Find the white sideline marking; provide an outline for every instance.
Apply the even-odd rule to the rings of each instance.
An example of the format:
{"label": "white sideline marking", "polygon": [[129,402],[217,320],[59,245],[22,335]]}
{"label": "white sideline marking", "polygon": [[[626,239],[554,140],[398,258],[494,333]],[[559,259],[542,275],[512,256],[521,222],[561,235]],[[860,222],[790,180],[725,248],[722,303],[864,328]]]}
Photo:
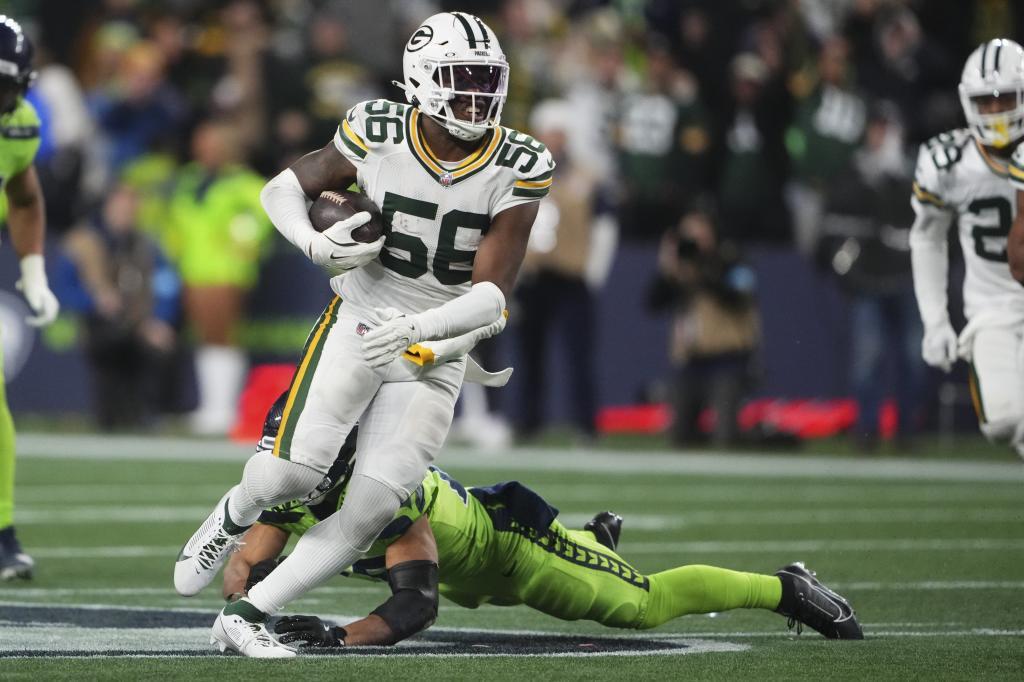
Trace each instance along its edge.
{"label": "white sideline marking", "polygon": [[[685,510],[669,515],[631,513],[619,507],[625,514],[629,531],[659,531],[706,525],[755,525],[860,524],[882,525],[906,523],[953,523],[973,522],[996,523],[1024,523],[1024,509],[944,509],[886,508],[803,509],[797,512],[791,509],[763,510],[725,510],[709,511]],[[109,505],[83,505],[59,508],[19,505],[17,519],[18,525],[60,524],[65,525],[102,524],[169,523],[198,522],[209,513],[209,506],[187,506],[131,504],[128,509]],[[593,517],[588,513],[567,513],[559,517],[563,524],[571,528],[580,527]]]}
{"label": "white sideline marking", "polygon": [[956,539],[932,539],[906,538],[899,539],[833,540],[825,539],[782,541],[709,541],[646,543],[632,543],[624,542],[621,554],[625,557],[635,554],[679,553],[684,554],[717,553],[729,554],[775,552],[789,552],[852,551],[954,551],[1013,550],[1024,549],[1024,539],[982,538]]}
{"label": "white sideline marking", "polygon": [[[764,478],[807,478],[954,481],[978,481],[1008,483],[1024,481],[1024,469],[1019,462],[928,461],[906,458],[881,460],[877,459],[804,455],[793,456],[741,453],[686,454],[682,453],[647,453],[625,450],[592,450],[570,451],[554,448],[517,448],[484,455],[479,450],[451,447],[442,452],[438,462],[442,466],[457,466],[481,470],[558,471],[645,474],[696,474]],[[253,453],[252,446],[235,444],[227,441],[161,437],[107,436],[87,434],[65,435],[27,433],[19,435],[19,457],[148,461],[232,461],[241,464]]]}

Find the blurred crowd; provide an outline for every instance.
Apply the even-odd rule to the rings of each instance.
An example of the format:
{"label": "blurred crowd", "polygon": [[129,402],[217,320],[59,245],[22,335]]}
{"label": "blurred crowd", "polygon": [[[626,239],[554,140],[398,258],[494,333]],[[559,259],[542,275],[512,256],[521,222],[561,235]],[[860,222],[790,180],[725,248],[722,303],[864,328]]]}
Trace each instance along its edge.
{"label": "blurred crowd", "polygon": [[[236,334],[273,233],[257,201],[261,183],[300,155],[330,141],[341,115],[356,102],[377,97],[397,98],[403,45],[420,20],[439,10],[466,10],[480,15],[495,29],[511,64],[510,92],[502,124],[530,132],[549,146],[559,162],[555,190],[542,207],[519,288],[520,364],[526,387],[517,427],[527,436],[543,428],[544,363],[559,326],[592,331],[598,292],[622,240],[659,244],[649,287],[652,312],[673,316],[667,348],[679,373],[672,393],[677,415],[672,437],[681,444],[701,437],[695,415],[710,405],[719,416],[711,432],[716,443],[736,443],[738,407],[755,379],[760,330],[756,304],[757,283],[741,251],[755,244],[791,245],[838,279],[851,298],[855,320],[850,382],[862,405],[857,437],[870,446],[883,395],[896,394],[908,431],[920,398],[919,323],[914,309],[906,241],[910,164],[915,144],[962,122],[955,88],[965,56],[984,38],[1019,35],[1024,13],[1010,0],[498,0],[487,1],[193,0],[15,0],[10,9],[36,38],[39,78],[31,96],[45,123],[38,165],[47,198],[49,225],[65,252],[62,300],[79,315],[97,382],[97,416],[104,427],[137,426],[158,412],[187,328],[193,341],[200,402],[192,426],[201,433],[223,432],[230,423],[247,364]],[[595,434],[594,361],[587,350],[565,348],[575,428],[583,438]],[[889,389],[875,381],[884,346],[908,349]]]}

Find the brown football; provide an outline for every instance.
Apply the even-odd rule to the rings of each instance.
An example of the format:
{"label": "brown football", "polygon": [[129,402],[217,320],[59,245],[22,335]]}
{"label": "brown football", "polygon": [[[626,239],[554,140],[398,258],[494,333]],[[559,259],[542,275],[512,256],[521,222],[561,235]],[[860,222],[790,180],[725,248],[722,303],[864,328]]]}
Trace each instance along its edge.
{"label": "brown football", "polygon": [[374,242],[386,232],[382,215],[378,207],[364,194],[348,191],[324,191],[309,209],[309,218],[312,225],[318,232],[322,232],[338,222],[344,220],[361,211],[368,211],[371,215],[371,221],[351,231],[352,237],[356,242],[367,243]]}

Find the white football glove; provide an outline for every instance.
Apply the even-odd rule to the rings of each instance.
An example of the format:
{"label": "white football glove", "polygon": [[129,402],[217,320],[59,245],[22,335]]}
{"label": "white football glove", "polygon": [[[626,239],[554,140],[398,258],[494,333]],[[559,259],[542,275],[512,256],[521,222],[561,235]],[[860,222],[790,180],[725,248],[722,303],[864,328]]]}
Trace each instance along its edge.
{"label": "white football glove", "polygon": [[958,358],[958,342],[957,335],[948,321],[925,329],[922,341],[922,356],[925,362],[930,366],[938,368],[948,373]]}
{"label": "white football glove", "polygon": [[48,282],[44,267],[43,255],[31,254],[20,260],[21,277],[16,283],[16,288],[21,291],[34,315],[28,317],[26,321],[30,326],[39,327],[48,325],[56,319],[59,311],[59,302],[48,286]]}
{"label": "white football glove", "polygon": [[307,248],[307,255],[312,262],[324,268],[332,275],[340,275],[363,266],[375,259],[379,253],[385,241],[384,236],[371,243],[361,243],[354,240],[351,235],[353,230],[369,222],[371,218],[370,212],[363,211],[355,214],[345,220],[337,222],[323,232],[313,236]]}
{"label": "white football glove", "polygon": [[415,316],[409,316],[393,308],[375,309],[383,324],[364,334],[362,348],[364,358],[371,367],[378,368],[386,366],[400,356],[411,346],[419,342],[422,335],[415,322]]}

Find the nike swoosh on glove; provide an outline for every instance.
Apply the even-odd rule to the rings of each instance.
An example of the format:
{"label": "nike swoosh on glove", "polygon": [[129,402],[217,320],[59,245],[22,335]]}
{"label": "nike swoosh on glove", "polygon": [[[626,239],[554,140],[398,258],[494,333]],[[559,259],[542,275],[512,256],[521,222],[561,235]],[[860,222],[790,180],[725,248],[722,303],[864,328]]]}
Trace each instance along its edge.
{"label": "nike swoosh on glove", "polygon": [[958,340],[957,335],[950,324],[946,323],[930,328],[926,328],[922,341],[922,357],[929,366],[939,368],[948,374],[958,358]]}
{"label": "nike swoosh on glove", "polygon": [[400,356],[412,345],[419,342],[421,336],[416,324],[414,316],[408,316],[393,308],[374,309],[382,321],[381,325],[366,333],[363,338],[362,349],[365,361],[372,367],[377,368],[384,367]]}
{"label": "nike swoosh on glove", "polygon": [[16,283],[16,287],[23,295],[34,314],[26,319],[29,326],[40,327],[48,325],[56,319],[60,307],[57,299],[50,289],[44,267],[43,257],[38,254],[31,254],[21,259],[20,263],[21,277]]}
{"label": "nike swoosh on glove", "polygon": [[307,255],[312,262],[324,268],[333,275],[340,275],[363,266],[375,259],[386,241],[384,235],[374,242],[364,243],[355,241],[352,237],[352,231],[370,221],[371,217],[369,212],[363,211],[333,225],[323,232],[315,235],[309,243]]}

